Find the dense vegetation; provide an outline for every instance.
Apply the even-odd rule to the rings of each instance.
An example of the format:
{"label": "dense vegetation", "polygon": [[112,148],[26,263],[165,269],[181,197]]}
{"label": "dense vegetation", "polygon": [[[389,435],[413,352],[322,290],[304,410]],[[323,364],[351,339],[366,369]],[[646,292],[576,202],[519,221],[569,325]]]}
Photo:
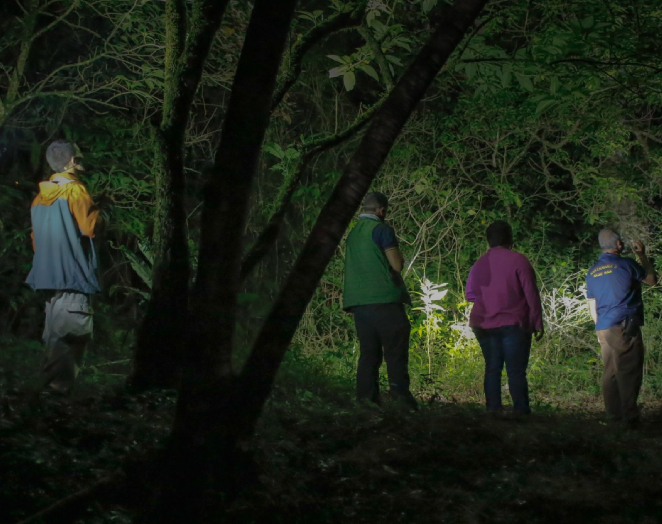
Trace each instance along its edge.
{"label": "dense vegetation", "polygon": [[[356,428],[356,435],[379,431],[421,441],[421,454],[394,465],[387,460],[389,448],[381,442],[374,452],[385,465],[375,478],[391,488],[402,471],[425,476],[424,461],[450,461],[443,471],[480,470],[480,461],[453,464],[452,458],[433,450],[429,437],[480,443],[492,436],[531,447],[558,422],[563,441],[588,452],[555,470],[555,483],[576,471],[589,476],[601,468],[590,461],[613,452],[611,469],[625,486],[630,468],[643,468],[650,456],[627,455],[628,436],[615,445],[591,414],[588,434],[579,437],[583,421],[557,422],[558,409],[600,410],[598,346],[584,301],[583,278],[597,254],[596,233],[603,226],[615,227],[629,240],[641,238],[655,257],[659,247],[662,201],[662,46],[658,37],[662,22],[662,8],[653,0],[627,4],[617,0],[491,1],[447,61],[403,129],[372,186],[390,196],[389,220],[397,230],[407,262],[405,280],[413,296],[410,368],[416,395],[430,405],[428,423],[394,411],[362,419],[349,404],[358,348],[351,318],[341,310],[343,244],[330,262],[296,332],[275,393],[258,430],[258,461],[265,472],[261,490],[288,503],[269,501],[251,514],[237,501],[235,519],[260,519],[273,508],[301,521],[335,521],[337,507],[302,517],[324,497],[311,494],[305,503],[277,485],[291,481],[281,470],[339,471],[338,476],[356,481],[365,464],[350,449],[342,428]],[[173,54],[196,30],[195,3],[123,0],[22,0],[0,4],[0,322],[3,410],[0,421],[12,434],[2,444],[22,449],[4,464],[18,468],[35,458],[58,470],[49,459],[29,454],[42,444],[40,432],[72,432],[67,438],[93,453],[119,448],[92,467],[110,472],[131,445],[143,450],[164,436],[173,410],[172,394],[146,393],[137,398],[113,392],[124,384],[150,298],[171,276],[157,270],[175,255],[166,249],[170,227],[167,174],[177,171],[168,155],[179,136],[183,142],[181,198],[184,252],[184,291],[195,281],[205,234],[200,232],[210,180],[224,162],[221,132],[253,5],[229,0],[210,45],[199,86],[192,92],[186,129],[176,129],[179,66]],[[240,369],[325,204],[369,123],[449,11],[442,0],[357,1],[311,0],[297,3],[278,77],[244,228],[236,321],[230,330],[232,367]],[[104,229],[97,237],[104,293],[95,300],[95,340],[71,406],[47,403],[36,409],[29,390],[38,366],[43,298],[22,284],[31,264],[29,205],[39,181],[48,175],[43,149],[55,137],[76,141],[84,155],[85,181],[103,207]],[[470,266],[485,251],[484,228],[495,219],[507,219],[515,229],[516,248],[532,260],[542,289],[547,336],[534,347],[529,369],[534,408],[548,417],[522,429],[480,419],[472,406],[482,403],[482,356],[466,325],[469,310],[462,291]],[[657,408],[662,392],[662,301],[654,288],[645,294],[647,357],[642,402]],[[487,510],[466,510],[489,473],[464,475],[457,502],[443,505],[457,523],[496,518]],[[51,481],[11,508],[14,520],[66,493]],[[390,514],[375,503],[343,508],[343,518],[362,523],[367,506],[399,522],[409,510],[396,504]],[[115,436],[131,426],[132,443],[104,436],[99,414],[108,411]],[[189,9],[189,27],[173,39],[173,5]],[[420,479],[405,484],[420,507],[433,500]],[[89,431],[72,422],[72,409],[91,414],[95,421]],[[536,474],[532,467],[520,465],[518,483]],[[641,437],[652,450],[660,446],[652,430]],[[451,424],[454,433],[425,429],[436,422]],[[327,424],[333,444],[323,445],[317,436]],[[19,484],[53,474],[36,469],[33,477],[20,478]],[[505,515],[532,516],[513,504]],[[327,478],[325,490],[348,494]],[[631,514],[632,522],[644,522],[644,510]],[[412,432],[397,429],[398,420],[407,420]],[[4,500],[21,500],[9,489]],[[72,489],[91,479],[88,471]],[[434,481],[447,490],[443,474]],[[541,458],[524,452],[521,461]],[[374,485],[358,498],[378,492]]]}

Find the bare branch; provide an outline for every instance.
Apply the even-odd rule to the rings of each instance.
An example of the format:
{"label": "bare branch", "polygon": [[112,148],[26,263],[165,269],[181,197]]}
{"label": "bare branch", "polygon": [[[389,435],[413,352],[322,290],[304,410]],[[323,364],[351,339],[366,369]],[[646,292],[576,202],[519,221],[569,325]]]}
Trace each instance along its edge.
{"label": "bare branch", "polygon": [[33,41],[40,37],[43,34],[49,31],[69,16],[70,13],[79,6],[79,0],[74,0],[69,7],[59,16],[49,24],[40,30],[36,32],[32,35],[31,40]]}

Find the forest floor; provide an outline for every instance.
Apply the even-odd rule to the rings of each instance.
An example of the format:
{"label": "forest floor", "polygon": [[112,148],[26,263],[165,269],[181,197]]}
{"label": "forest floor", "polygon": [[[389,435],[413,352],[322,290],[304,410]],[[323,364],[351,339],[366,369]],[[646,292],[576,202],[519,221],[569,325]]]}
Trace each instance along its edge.
{"label": "forest floor", "polygon": [[[260,475],[258,485],[241,494],[228,508],[226,523],[429,523],[622,523],[653,524],[662,522],[662,412],[648,406],[642,426],[634,431],[607,424],[599,411],[542,410],[525,418],[487,416],[477,404],[443,403],[425,404],[414,414],[395,403],[378,410],[354,404],[350,389],[334,385],[300,388],[283,380],[275,390],[252,446]],[[116,469],[124,458],[158,447],[167,434],[175,403],[174,392],[154,392],[138,395],[127,395],[119,383],[91,381],[89,373],[69,399],[35,394],[17,378],[2,381],[0,420],[0,524],[11,524],[88,485]],[[120,507],[92,506],[83,523],[130,523],[130,514]]]}

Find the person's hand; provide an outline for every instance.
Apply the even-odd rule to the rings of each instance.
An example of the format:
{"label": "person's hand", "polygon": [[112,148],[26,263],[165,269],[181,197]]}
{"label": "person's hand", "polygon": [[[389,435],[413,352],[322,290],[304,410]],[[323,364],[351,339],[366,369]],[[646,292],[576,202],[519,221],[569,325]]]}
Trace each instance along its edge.
{"label": "person's hand", "polygon": [[534,334],[534,339],[537,343],[538,342],[543,338],[544,334],[544,328],[542,328],[538,331],[535,331]]}
{"label": "person's hand", "polygon": [[91,206],[91,211],[102,211],[107,209],[115,203],[111,195],[108,192],[104,191],[98,195],[94,197],[94,203],[92,207]]}
{"label": "person's hand", "polygon": [[645,255],[645,247],[643,243],[639,240],[637,240],[631,243],[633,252],[638,256],[640,257],[644,255]]}

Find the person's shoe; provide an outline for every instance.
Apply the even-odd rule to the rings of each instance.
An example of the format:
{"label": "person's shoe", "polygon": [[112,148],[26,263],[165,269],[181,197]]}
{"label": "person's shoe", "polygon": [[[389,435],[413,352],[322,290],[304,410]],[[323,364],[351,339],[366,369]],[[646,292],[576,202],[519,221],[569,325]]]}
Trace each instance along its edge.
{"label": "person's shoe", "polygon": [[389,394],[391,398],[402,403],[406,406],[413,411],[418,411],[419,407],[417,402],[413,395],[408,391],[402,391],[390,389]]}

